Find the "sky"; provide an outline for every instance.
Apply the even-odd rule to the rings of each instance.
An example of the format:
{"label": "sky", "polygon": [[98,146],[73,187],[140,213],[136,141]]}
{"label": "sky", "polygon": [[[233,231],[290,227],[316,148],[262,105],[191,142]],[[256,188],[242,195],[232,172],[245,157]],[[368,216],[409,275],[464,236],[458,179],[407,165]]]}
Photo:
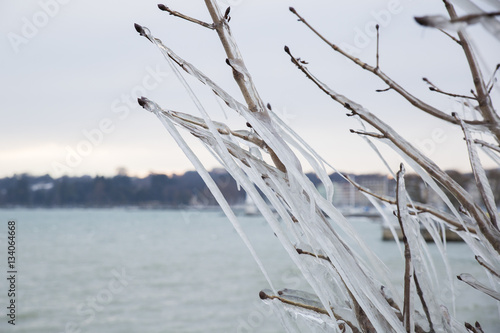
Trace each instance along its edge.
{"label": "sky", "polygon": [[[172,174],[192,170],[192,166],[157,118],[136,104],[137,97],[146,96],[166,108],[196,114],[195,107],[157,49],[135,31],[133,24],[138,23],[149,28],[153,34],[186,60],[194,64],[235,97],[243,101],[226,63],[225,55],[215,32],[167,14],[157,8],[158,1],[109,1],[27,0],[0,2],[0,74],[0,178],[22,173],[37,175],[114,175],[118,168],[126,168],[129,175],[143,176],[151,172]],[[348,130],[361,128],[359,122],[345,115],[345,110],[320,91],[297,70],[282,49],[287,44],[295,55],[308,62],[308,68],[333,89],[355,100],[387,122],[445,169],[469,170],[468,161],[461,133],[458,129],[417,110],[393,91],[378,93],[374,90],[387,88],[384,83],[336,53],[311,33],[287,8],[292,6],[328,38],[370,64],[375,62],[376,42],[372,29],[377,22],[380,26],[380,68],[415,95],[446,112],[461,111],[461,105],[452,99],[429,91],[421,77],[426,77],[445,91],[467,94],[473,86],[463,54],[458,46],[442,33],[416,24],[412,17],[433,14],[446,14],[441,1],[415,0],[306,1],[220,0],[221,9],[231,5],[231,29],[262,98],[321,155],[338,170],[355,173],[385,173],[384,165],[363,139]],[[486,73],[490,73],[499,61],[500,43],[481,31],[482,27],[471,27]],[[191,81],[215,120],[227,122],[236,129],[245,127],[241,119],[219,105],[214,96],[202,86]],[[204,21],[210,20],[203,1],[170,0],[167,4],[170,8]],[[190,139],[209,168],[217,166],[200,144]],[[394,171],[400,160],[381,144],[382,149]]]}

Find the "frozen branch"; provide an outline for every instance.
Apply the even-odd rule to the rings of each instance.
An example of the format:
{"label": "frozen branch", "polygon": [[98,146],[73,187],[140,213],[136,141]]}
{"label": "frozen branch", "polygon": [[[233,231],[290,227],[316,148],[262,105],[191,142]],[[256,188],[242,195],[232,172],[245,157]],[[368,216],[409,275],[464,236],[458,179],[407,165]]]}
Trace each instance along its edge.
{"label": "frozen branch", "polygon": [[500,273],[498,272],[481,257],[476,255],[475,258],[478,263],[482,266],[486,268],[489,272],[498,278],[500,278]]}
{"label": "frozen branch", "polygon": [[474,143],[469,130],[463,121],[455,114],[455,116],[460,123],[464,133],[472,169],[475,179],[476,184],[480,193],[487,211],[492,225],[498,229],[499,225],[497,219],[497,207],[495,201],[494,195],[483,167],[482,168],[481,162]]}
{"label": "frozen branch", "polygon": [[472,275],[465,273],[464,273],[457,276],[459,280],[464,282],[474,288],[497,300],[498,301],[500,301],[500,293],[489,288],[484,285],[475,279]]}
{"label": "frozen branch", "polygon": [[[467,33],[463,30],[459,30],[458,34],[461,45],[469,65],[473,80],[474,85],[477,93],[477,98],[483,118],[489,123],[489,128],[495,136],[498,142],[500,142],[500,119],[493,106],[486,86],[477,61],[473,52]],[[457,15],[453,5],[448,0],[444,0],[445,6],[452,21],[461,19]]]}
{"label": "frozen branch", "polygon": [[433,161],[423,154],[389,126],[375,115],[371,113],[358,104],[346,97],[335,92],[311,74],[305,66],[299,63],[291,53],[288,47],[285,47],[285,51],[289,54],[293,63],[312,81],[323,91],[335,101],[342,105],[356,115],[379,131],[398,148],[419,165],[431,176],[443,185],[449,192],[453,194],[464,208],[469,212],[481,231],[492,246],[496,252],[500,254],[500,233],[498,229],[492,228],[486,216],[479,206],[474,202],[470,194],[466,191],[454,180],[445,172],[438,167]]}
{"label": "frozen branch", "polygon": [[401,163],[400,169],[397,174],[396,200],[397,206],[397,216],[401,230],[405,249],[404,252],[405,263],[404,282],[404,296],[403,319],[406,330],[408,333],[412,331],[411,326],[411,283],[413,271],[411,261],[411,253],[402,216],[403,211],[407,209],[406,205],[401,205],[401,196],[406,194],[400,192],[404,191],[404,168]]}

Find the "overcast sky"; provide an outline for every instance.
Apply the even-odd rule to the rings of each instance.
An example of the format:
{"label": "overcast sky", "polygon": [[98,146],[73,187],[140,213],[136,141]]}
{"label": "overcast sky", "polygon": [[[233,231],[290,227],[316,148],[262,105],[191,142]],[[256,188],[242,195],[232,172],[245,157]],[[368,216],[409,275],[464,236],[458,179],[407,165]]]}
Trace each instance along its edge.
{"label": "overcast sky", "polygon": [[[0,68],[0,177],[26,172],[37,175],[113,175],[119,167],[127,168],[129,174],[142,176],[150,172],[180,173],[193,168],[159,121],[136,104],[135,99],[141,94],[170,109],[196,114],[196,110],[157,49],[134,31],[133,22],[149,27],[154,35],[241,100],[216,33],[158,10],[156,1],[130,1],[26,0],[0,2],[1,59]],[[383,70],[416,95],[447,112],[461,110],[457,102],[429,91],[421,77],[427,77],[444,90],[465,94],[473,87],[463,54],[458,46],[440,32],[418,26],[412,17],[430,14],[446,14],[441,1],[382,0],[344,1],[220,0],[221,8],[231,4],[231,28],[262,98],[335,167],[346,172],[385,172],[383,166],[363,140],[348,130],[360,127],[357,121],[345,116],[345,110],[317,89],[291,63],[282,48],[286,43],[294,54],[309,62],[309,68],[333,89],[356,100],[388,122],[412,142],[420,146],[445,169],[467,170],[468,165],[461,132],[418,111],[393,92],[375,93],[376,89],[386,88],[383,83],[334,52],[317,38],[289,12],[288,7],[293,6],[332,41],[352,50],[360,58],[372,64],[375,60],[375,39],[372,33],[375,22],[381,25],[380,63]],[[489,73],[499,61],[500,44],[480,31],[482,27],[473,27]],[[167,6],[202,20],[210,21],[203,1],[169,0]],[[243,127],[243,123],[219,107],[213,96],[201,87],[197,87],[215,119]],[[399,160],[391,159],[395,169]],[[199,156],[209,156],[202,149]]]}

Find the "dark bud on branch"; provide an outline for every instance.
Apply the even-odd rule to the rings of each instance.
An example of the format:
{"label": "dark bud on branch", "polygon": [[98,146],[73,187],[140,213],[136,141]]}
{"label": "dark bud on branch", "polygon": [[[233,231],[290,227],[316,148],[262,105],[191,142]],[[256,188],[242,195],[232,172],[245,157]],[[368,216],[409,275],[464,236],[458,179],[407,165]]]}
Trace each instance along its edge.
{"label": "dark bud on branch", "polygon": [[144,108],[146,107],[147,103],[146,99],[143,97],[141,97],[137,99],[139,105]]}
{"label": "dark bud on branch", "polygon": [[260,291],[259,294],[260,299],[261,299],[263,300],[268,298],[268,296],[264,291]]}
{"label": "dark bud on branch", "polygon": [[429,87],[429,90],[434,91],[436,91],[436,88],[432,87]]}
{"label": "dark bud on branch", "polygon": [[167,6],[166,6],[163,4],[158,4],[158,8],[163,11],[169,11]]}
{"label": "dark bud on branch", "polygon": [[380,27],[379,24],[376,24],[375,28],[376,26],[376,30],[379,30]]}
{"label": "dark bud on branch", "polygon": [[224,19],[228,20],[229,18],[230,9],[232,8],[228,7],[225,12],[224,17]]}
{"label": "dark bud on branch", "polygon": [[267,108],[270,110],[272,110],[271,104],[269,103],[267,103]]}
{"label": "dark bud on branch", "polygon": [[290,52],[290,51],[289,47],[285,45],[284,50],[287,54],[291,55]]}
{"label": "dark bud on branch", "polygon": [[136,23],[134,23],[135,30],[142,36],[146,36],[145,32],[142,26]]}
{"label": "dark bud on branch", "polygon": [[296,10],[292,7],[289,7],[289,9],[292,13],[297,14]]}

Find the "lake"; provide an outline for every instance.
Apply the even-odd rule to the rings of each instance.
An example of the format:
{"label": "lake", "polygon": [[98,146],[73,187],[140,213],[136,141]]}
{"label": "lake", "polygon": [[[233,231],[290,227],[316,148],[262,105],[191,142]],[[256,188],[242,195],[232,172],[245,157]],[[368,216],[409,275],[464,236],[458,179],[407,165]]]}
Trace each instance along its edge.
{"label": "lake", "polygon": [[[246,247],[223,214],[217,210],[147,210],[127,208],[110,209],[0,209],[0,265],[3,276],[7,276],[7,221],[16,219],[16,270],[16,326],[9,325],[4,314],[0,323],[0,332],[74,333],[93,332],[151,332],[283,332],[279,321],[259,299],[259,291],[269,287]],[[241,216],[240,220],[276,287],[307,288],[293,264],[262,217]],[[459,297],[468,300],[457,305],[458,318],[472,322],[479,320],[483,327],[494,331],[500,327],[499,316],[495,303],[457,281]],[[395,243],[381,241],[381,225],[368,219],[358,218],[351,221],[367,243],[395,273],[394,281],[400,282],[402,261]],[[481,272],[465,244],[449,243],[448,250],[455,275],[466,271],[479,276]],[[9,288],[7,279],[2,277],[0,285],[0,305],[5,313],[9,300],[6,294]]]}

